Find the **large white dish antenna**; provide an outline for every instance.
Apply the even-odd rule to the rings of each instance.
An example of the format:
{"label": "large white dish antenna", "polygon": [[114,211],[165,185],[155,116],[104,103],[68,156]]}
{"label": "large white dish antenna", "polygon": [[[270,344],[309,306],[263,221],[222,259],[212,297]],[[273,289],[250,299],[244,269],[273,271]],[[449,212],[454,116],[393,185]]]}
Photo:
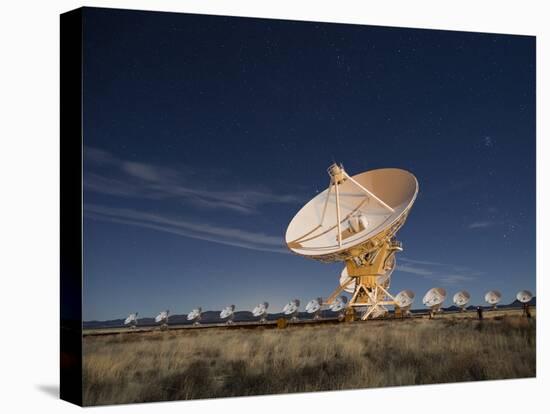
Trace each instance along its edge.
{"label": "large white dish antenna", "polygon": [[400,292],[394,297],[396,306],[397,306],[404,309],[409,308],[412,304],[414,302],[415,294],[412,290],[404,290]]}
{"label": "large white dish antenna", "polygon": [[530,291],[524,290],[522,290],[518,292],[516,296],[517,300],[522,303],[527,303],[531,301],[533,297],[532,293]]}
{"label": "large white dish antenna", "polygon": [[330,180],[328,188],[304,205],[290,222],[285,235],[286,244],[293,253],[327,263],[339,261],[345,262],[346,270],[340,276],[339,287],[325,300],[328,305],[343,291],[352,294],[348,306],[365,309],[361,319],[376,318],[386,315],[388,311],[386,305],[395,304],[394,298],[389,291],[391,273],[395,267],[395,253],[403,250],[401,244],[394,236],[403,225],[418,193],[418,182],[412,174],[404,170],[389,168],[369,171],[353,176],[348,175],[343,166],[334,163],[327,170]]}
{"label": "large white dish antenna", "polygon": [[187,320],[190,321],[196,321],[200,320],[202,312],[202,308],[200,307],[193,309],[187,316]]}
{"label": "large white dish antenna", "polygon": [[410,173],[404,170],[392,168],[369,171],[350,177],[342,169],[333,174],[344,174],[335,178],[338,185],[332,185],[310,201],[297,213],[288,226],[285,239],[290,250],[296,254],[328,262],[342,260],[355,256],[354,250],[380,235],[388,236],[388,230],[394,235],[404,223],[407,215],[417,195],[418,185],[416,178]]}
{"label": "large white dish antenna", "polygon": [[137,313],[132,313],[125,319],[124,324],[125,325],[136,325],[137,323],[137,319],[138,313],[136,312]]}
{"label": "large white dish antenna", "polygon": [[445,289],[441,288],[431,288],[425,295],[423,299],[423,304],[428,307],[433,308],[439,307],[444,301],[446,297],[446,293]]}
{"label": "large white dish antenna", "polygon": [[453,297],[453,303],[457,306],[461,308],[463,308],[469,303],[470,299],[470,294],[466,291],[458,291]]}
{"label": "large white dish antenna", "polygon": [[502,296],[500,292],[495,290],[496,291],[490,291],[485,294],[485,301],[489,304],[496,308],[496,306],[500,301]]}

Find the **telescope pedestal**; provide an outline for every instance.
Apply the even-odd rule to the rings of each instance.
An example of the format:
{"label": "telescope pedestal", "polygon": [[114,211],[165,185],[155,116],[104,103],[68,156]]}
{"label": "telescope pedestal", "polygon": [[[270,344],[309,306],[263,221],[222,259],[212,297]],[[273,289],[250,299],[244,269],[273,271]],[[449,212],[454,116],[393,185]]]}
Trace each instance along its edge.
{"label": "telescope pedestal", "polygon": [[[394,297],[387,291],[383,285],[376,283],[361,283],[356,285],[356,289],[349,303],[349,306],[356,307],[365,307],[367,308],[361,318],[363,320],[370,318],[368,317],[375,318],[382,317],[388,312],[387,305],[394,305],[395,303]],[[389,280],[387,280],[388,284],[389,286]]]}
{"label": "telescope pedestal", "polygon": [[358,256],[346,261],[346,267],[349,278],[347,282],[337,288],[327,300],[328,305],[343,291],[345,287],[355,282],[355,290],[349,302],[349,307],[362,307],[367,308],[362,317],[363,320],[370,318],[377,318],[383,316],[388,312],[387,305],[395,305],[395,299],[388,291],[391,279],[391,274],[395,267],[395,253],[402,250],[401,243],[392,238],[383,241],[378,248],[371,251],[363,256]]}

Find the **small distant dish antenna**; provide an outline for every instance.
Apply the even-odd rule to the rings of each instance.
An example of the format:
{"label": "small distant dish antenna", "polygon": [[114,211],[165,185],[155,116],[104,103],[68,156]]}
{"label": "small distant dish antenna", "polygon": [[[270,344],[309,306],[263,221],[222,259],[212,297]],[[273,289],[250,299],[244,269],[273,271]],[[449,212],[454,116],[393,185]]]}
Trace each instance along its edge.
{"label": "small distant dish antenna", "polygon": [[290,321],[293,322],[298,320],[298,317],[297,317],[299,309],[300,304],[300,300],[299,299],[295,299],[287,303],[283,308],[283,313],[288,316],[290,316]]}
{"label": "small distant dish antenna", "polygon": [[260,317],[260,323],[265,323],[267,320],[267,310],[269,306],[269,302],[264,302],[259,304],[253,309],[252,313],[254,317]]}
{"label": "small distant dish antenna", "polygon": [[404,290],[395,295],[395,306],[394,304],[396,315],[409,316],[411,307],[415,297],[415,293],[411,290]]}
{"label": "small distant dish antenna", "polygon": [[320,314],[323,302],[322,298],[318,298],[310,301],[308,303],[305,308],[306,312],[313,315],[313,319],[317,320],[320,319]]}
{"label": "small distant dish antenna", "polygon": [[530,318],[531,318],[530,306],[529,303],[533,298],[533,294],[529,291],[525,290],[522,290],[517,293],[516,297],[518,301],[522,303],[523,311],[523,316]]}
{"label": "small distant dish antenna", "polygon": [[437,312],[441,312],[441,306],[445,300],[446,296],[446,291],[442,288],[431,288],[425,295],[423,299],[423,304],[430,309],[431,316],[432,315]]}
{"label": "small distant dish antenna", "polygon": [[125,318],[124,325],[128,325],[130,328],[135,329],[138,322],[138,317],[137,319],[138,314],[136,311],[135,313],[131,313],[126,319]]}
{"label": "small distant dish antenna", "polygon": [[187,315],[187,320],[189,321],[193,321],[193,325],[197,326],[198,325],[200,324],[200,320],[202,315],[202,309],[203,308],[199,307],[194,309]]}
{"label": "small distant dish antenna", "polygon": [[226,324],[230,325],[233,324],[235,305],[231,305],[226,307],[220,312],[220,317],[222,320],[226,320]]}
{"label": "small distant dish antenna", "polygon": [[490,291],[485,294],[485,301],[492,306],[493,309],[497,309],[497,305],[501,300],[502,295],[499,291],[493,290],[494,291]]}
{"label": "small distant dish antenna", "polygon": [[465,291],[458,291],[453,297],[453,302],[456,306],[460,308],[461,312],[464,312],[466,307],[470,300],[470,296],[469,292]]}
{"label": "small distant dish antenna", "polygon": [[343,291],[352,294],[348,306],[366,309],[361,319],[381,317],[388,312],[386,305],[395,305],[395,299],[389,292],[391,273],[395,267],[395,253],[403,250],[401,244],[395,237],[398,230],[404,225],[418,192],[418,183],[414,175],[404,170],[392,168],[373,170],[350,176],[344,169],[343,165],[334,163],[327,170],[330,180],[328,188],[304,205],[291,221],[287,229],[285,238],[288,248],[295,254],[326,263],[344,262],[346,266],[345,272],[341,274],[338,288],[329,296],[325,303],[329,306]]}
{"label": "small distant dish antenna", "polygon": [[333,312],[338,313],[337,317],[339,321],[344,319],[347,302],[348,300],[346,296],[340,296],[333,300],[333,302],[329,305],[329,309]]}
{"label": "small distant dish antenna", "polygon": [[168,328],[168,322],[169,314],[169,310],[167,310],[159,313],[155,318],[155,322],[159,324],[160,324],[160,328],[163,330]]}
{"label": "small distant dish antenna", "polygon": [[531,292],[526,290],[522,290],[518,292],[516,296],[517,300],[522,303],[528,303],[532,300],[533,296]]}

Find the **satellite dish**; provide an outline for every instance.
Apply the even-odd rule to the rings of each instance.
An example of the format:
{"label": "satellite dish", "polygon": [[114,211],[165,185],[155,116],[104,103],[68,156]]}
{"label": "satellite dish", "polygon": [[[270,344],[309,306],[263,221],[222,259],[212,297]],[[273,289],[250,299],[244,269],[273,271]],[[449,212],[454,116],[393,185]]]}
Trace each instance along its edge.
{"label": "satellite dish", "polygon": [[252,312],[253,316],[258,317],[260,317],[260,321],[261,323],[265,323],[267,319],[267,310],[269,306],[268,302],[264,302],[260,304],[259,304],[254,308]]}
{"label": "satellite dish", "polygon": [[161,329],[167,329],[168,326],[169,310],[167,310],[159,313],[155,318],[155,322],[160,324]]}
{"label": "satellite dish", "polygon": [[[399,221],[407,214],[415,199],[418,191],[418,184],[416,178],[405,170],[391,168],[368,171],[351,177],[344,171],[343,166],[334,164],[328,170],[331,180],[330,187],[316,196],[301,209],[290,222],[286,234],[286,244],[295,253],[301,255],[331,262],[340,260],[341,256],[355,257],[354,248],[360,248],[368,241],[384,235],[390,226],[395,225],[392,229],[393,235],[405,223]],[[335,208],[337,203],[340,204],[340,208]],[[333,208],[324,208],[330,204]]]}
{"label": "satellite dish", "polygon": [[431,288],[425,295],[423,299],[423,303],[425,306],[430,308],[431,314],[441,311],[441,306],[444,301],[446,297],[446,293],[445,289],[441,288]]}
{"label": "satellite dish", "polygon": [[415,297],[415,293],[411,290],[404,290],[395,295],[395,307],[396,313],[400,313],[405,316],[406,315],[410,315],[410,309]]}
{"label": "satellite dish", "polygon": [[188,321],[192,321],[194,322],[193,325],[199,325],[200,323],[201,316],[202,312],[202,309],[203,308],[199,307],[194,309],[187,315],[187,319]]}
{"label": "satellite dish", "polygon": [[465,311],[465,306],[469,303],[470,299],[470,294],[466,291],[458,291],[453,297],[453,302],[456,306],[460,308],[462,312]]}
{"label": "satellite dish", "polygon": [[322,298],[318,298],[312,300],[308,302],[305,309],[307,313],[315,315],[313,317],[315,320],[320,319],[320,314],[322,306],[323,300],[322,302]]}
{"label": "satellite dish", "polygon": [[380,316],[388,312],[385,305],[394,303],[394,297],[388,292],[391,273],[395,267],[395,253],[402,250],[401,243],[395,239],[395,235],[405,222],[418,193],[418,184],[416,178],[410,173],[401,169],[389,168],[369,171],[353,176],[348,175],[342,165],[332,164],[328,170],[330,180],[329,187],[311,200],[297,213],[288,226],[285,237],[288,248],[295,254],[327,263],[342,261],[346,263],[346,272],[341,274],[339,286],[329,297],[326,302],[329,306],[341,292],[345,291],[352,294],[349,306],[366,308],[363,319]]}
{"label": "satellite dish", "polygon": [[298,320],[297,316],[299,309],[300,304],[300,300],[299,299],[295,299],[287,303],[283,308],[283,313],[286,315],[290,316],[290,320],[292,321],[296,321]]}
{"label": "satellite dish", "polygon": [[490,291],[485,294],[485,300],[488,304],[492,305],[493,309],[497,309],[497,305],[500,301],[502,296],[500,292],[495,290],[496,291]]}
{"label": "satellite dish", "polygon": [[532,293],[530,291],[524,290],[522,290],[518,292],[516,296],[517,300],[522,303],[527,303],[531,301],[533,297]]}
{"label": "satellite dish", "polygon": [[346,296],[341,296],[337,298],[329,305],[329,309],[333,312],[338,312],[344,310],[345,310],[346,306],[348,300]]}
{"label": "satellite dish", "polygon": [[125,319],[124,324],[125,325],[129,325],[130,328],[136,328],[137,322],[138,324],[138,318],[137,320],[138,313],[136,312],[137,313],[132,313]]}
{"label": "satellite dish", "polygon": [[337,316],[338,320],[343,320],[345,315],[344,315],[346,308],[347,302],[348,300],[346,296],[340,296],[333,300],[332,302],[329,306],[329,309],[333,312],[337,313],[338,315]]}
{"label": "satellite dish", "polygon": [[235,305],[231,305],[226,307],[220,312],[220,319],[224,319],[228,320],[226,322],[228,325],[233,324],[234,314]]}

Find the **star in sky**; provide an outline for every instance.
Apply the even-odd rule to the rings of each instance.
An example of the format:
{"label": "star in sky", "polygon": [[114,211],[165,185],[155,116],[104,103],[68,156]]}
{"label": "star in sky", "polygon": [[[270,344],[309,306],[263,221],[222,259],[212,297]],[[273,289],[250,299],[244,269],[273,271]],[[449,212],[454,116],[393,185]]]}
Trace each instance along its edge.
{"label": "star in sky", "polygon": [[419,296],[434,285],[467,290],[476,298],[496,287],[509,299],[520,289],[535,290],[535,41],[532,37],[190,15],[87,9],[84,39],[84,246],[85,266],[84,319],[107,319],[138,310],[145,316],[169,308],[180,314],[198,305],[211,310],[223,303],[235,303],[240,310],[267,299],[276,308],[296,296],[304,301],[333,291],[342,265],[326,265],[291,255],[282,242],[287,224],[304,203],[329,185],[326,169],[331,162],[342,162],[351,175],[372,169],[392,167],[410,170],[419,180],[420,192],[406,224],[397,236],[406,248],[391,282],[396,291],[412,288]]}

